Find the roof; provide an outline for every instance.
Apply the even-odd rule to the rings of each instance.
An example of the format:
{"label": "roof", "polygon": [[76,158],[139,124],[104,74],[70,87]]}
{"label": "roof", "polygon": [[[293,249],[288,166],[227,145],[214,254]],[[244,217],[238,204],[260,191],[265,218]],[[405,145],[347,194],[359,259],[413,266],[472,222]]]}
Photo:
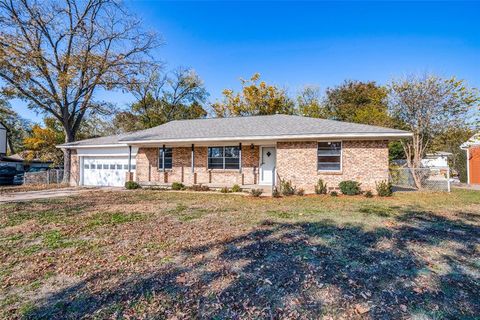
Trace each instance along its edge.
{"label": "roof", "polygon": [[410,133],[406,131],[375,126],[291,115],[268,115],[264,116],[258,116],[223,118],[212,118],[188,120],[180,120],[172,121],[156,127],[132,133],[80,141],[61,146],[112,144],[134,144],[160,142],[179,142],[248,140],[246,141],[277,139],[328,138],[359,138],[363,137],[384,139],[406,137],[411,137]]}
{"label": "roof", "polygon": [[460,147],[463,149],[466,149],[472,146],[480,145],[480,132],[479,132],[474,135],[467,141],[463,143]]}
{"label": "roof", "polygon": [[27,161],[22,154],[18,153],[17,153],[10,156],[5,156],[1,158],[1,161],[4,162],[19,162],[38,163],[52,163],[52,161],[44,161],[40,159],[35,158]]}
{"label": "roof", "polygon": [[434,157],[447,156],[447,157],[452,155],[452,153],[443,151],[436,151],[438,152],[428,153],[425,155],[428,157]]}
{"label": "roof", "polygon": [[132,133],[126,133],[124,134],[120,134],[107,136],[88,139],[62,144],[57,147],[65,147],[86,146],[106,146],[113,145],[111,146],[125,145],[118,140]]}

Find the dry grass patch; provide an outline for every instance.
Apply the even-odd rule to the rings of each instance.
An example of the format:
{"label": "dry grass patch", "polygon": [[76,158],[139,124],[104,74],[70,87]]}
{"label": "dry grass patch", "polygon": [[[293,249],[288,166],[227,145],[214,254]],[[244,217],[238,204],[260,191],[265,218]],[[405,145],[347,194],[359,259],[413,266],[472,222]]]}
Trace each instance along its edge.
{"label": "dry grass patch", "polygon": [[319,196],[257,199],[243,196],[137,190],[129,192],[86,193],[75,197],[0,205],[0,318],[105,318],[120,317],[143,318],[233,318],[252,319],[269,317],[307,319],[322,317],[343,318],[471,318],[480,313],[479,293],[480,195],[477,191],[459,190],[452,193],[400,193],[391,198],[335,197]]}

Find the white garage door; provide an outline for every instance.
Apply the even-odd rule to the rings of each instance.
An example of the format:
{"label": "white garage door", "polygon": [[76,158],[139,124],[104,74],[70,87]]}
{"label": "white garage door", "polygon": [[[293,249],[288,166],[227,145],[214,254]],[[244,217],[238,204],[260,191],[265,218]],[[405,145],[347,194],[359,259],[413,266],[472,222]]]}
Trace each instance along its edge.
{"label": "white garage door", "polygon": [[[128,171],[128,157],[83,157],[83,185],[90,186],[124,186],[126,175]],[[135,165],[132,160],[132,171],[135,171]]]}

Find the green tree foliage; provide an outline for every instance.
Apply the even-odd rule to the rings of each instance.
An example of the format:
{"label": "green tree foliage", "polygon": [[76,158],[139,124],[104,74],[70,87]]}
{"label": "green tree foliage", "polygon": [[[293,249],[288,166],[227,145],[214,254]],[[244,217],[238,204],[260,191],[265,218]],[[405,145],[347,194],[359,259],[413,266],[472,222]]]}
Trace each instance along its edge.
{"label": "green tree foliage", "polygon": [[132,87],[132,92],[138,101],[131,105],[130,110],[121,112],[117,114],[114,121],[115,125],[125,132],[149,128],[160,125],[169,121],[184,119],[193,119],[205,117],[207,113],[203,106],[206,101],[208,94],[201,79],[193,69],[179,68],[161,78],[159,70],[154,70],[146,76],[146,81],[138,84]]}
{"label": "green tree foliage", "polygon": [[318,118],[326,118],[330,115],[327,110],[324,106],[321,101],[320,92],[320,88],[311,86],[305,86],[299,93],[297,97],[297,103],[298,113],[303,116]]}
{"label": "green tree foliage", "polygon": [[264,81],[260,81],[260,74],[256,73],[248,80],[240,79],[242,88],[240,92],[236,92],[230,89],[223,90],[223,101],[214,103],[212,106],[214,114],[218,117],[239,116],[260,115],[283,114],[292,114],[296,113],[294,100],[290,99],[286,91],[274,85],[269,85]]}
{"label": "green tree foliage", "polygon": [[387,98],[388,92],[386,88],[379,86],[374,82],[365,82],[348,80],[336,87],[327,89],[326,94],[325,106],[329,117],[336,120],[382,126],[389,127],[393,125],[392,119],[388,113]]}

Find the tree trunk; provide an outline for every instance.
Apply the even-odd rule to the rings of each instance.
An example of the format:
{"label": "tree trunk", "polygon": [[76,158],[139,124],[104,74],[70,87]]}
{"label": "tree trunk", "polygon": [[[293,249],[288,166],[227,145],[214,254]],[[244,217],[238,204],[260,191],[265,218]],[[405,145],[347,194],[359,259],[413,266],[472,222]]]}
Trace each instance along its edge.
{"label": "tree trunk", "polygon": [[[63,179],[62,183],[67,184],[71,183],[70,182],[71,172],[71,149],[69,149],[65,148],[64,150],[63,148],[64,158],[64,172]],[[73,133],[66,130],[65,131],[65,143],[73,142],[75,141],[75,137]]]}

